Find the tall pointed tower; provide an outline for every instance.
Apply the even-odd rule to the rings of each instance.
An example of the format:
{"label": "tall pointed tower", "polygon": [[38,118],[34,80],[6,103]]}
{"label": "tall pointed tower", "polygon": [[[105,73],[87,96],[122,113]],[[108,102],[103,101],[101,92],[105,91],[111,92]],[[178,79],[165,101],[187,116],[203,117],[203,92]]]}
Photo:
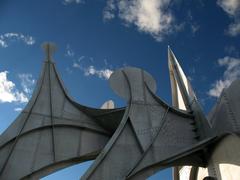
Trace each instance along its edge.
{"label": "tall pointed tower", "polygon": [[[170,48],[168,45],[168,61],[170,77],[171,86],[172,98],[172,105],[177,108],[179,109],[186,110],[192,112],[195,116],[197,120],[193,122],[197,123],[196,127],[196,131],[201,130],[198,133],[197,139],[202,139],[206,136],[206,132],[202,130],[204,129],[202,127],[206,127],[209,132],[210,130],[210,126],[202,111],[200,106],[197,100],[195,93],[192,88],[190,82],[186,76],[179,63],[173,52]],[[190,178],[191,166],[184,166],[180,167],[175,167],[174,170],[174,178],[177,179],[188,179]]]}
{"label": "tall pointed tower", "polygon": [[[234,114],[240,111],[236,109],[237,104],[236,102],[239,97],[236,93],[236,89],[240,89],[239,83],[235,82],[229,89],[223,91],[222,95],[218,101],[217,105],[213,109],[209,117],[211,124],[210,123],[205,116],[193,90],[191,86],[190,82],[183,71],[177,59],[169,46],[168,49],[168,60],[170,76],[172,95],[172,104],[179,109],[190,111],[195,116],[196,130],[198,133],[197,139],[200,141],[204,139],[213,135],[219,135],[223,133],[234,132],[234,129],[239,126],[232,123],[232,118],[227,115]],[[188,166],[182,166],[174,167],[173,174],[175,180],[201,180],[207,177],[210,180],[218,179],[222,180],[226,179],[231,180],[236,180],[240,177],[239,160],[239,153],[240,143],[239,139],[235,136],[230,135],[225,137],[215,148],[211,147],[213,152],[209,155],[207,164],[207,168]],[[236,147],[236,151],[233,150],[232,147]],[[235,110],[231,110],[231,108],[235,108]],[[228,113],[228,109],[230,109]]]}
{"label": "tall pointed tower", "polygon": [[184,110],[190,111],[195,116],[196,130],[198,133],[198,139],[203,139],[211,134],[210,125],[210,124],[206,118],[199,103],[190,83],[190,82],[183,71],[177,59],[169,46],[168,48],[168,60],[170,76],[172,95],[172,102],[173,106],[178,108]]}

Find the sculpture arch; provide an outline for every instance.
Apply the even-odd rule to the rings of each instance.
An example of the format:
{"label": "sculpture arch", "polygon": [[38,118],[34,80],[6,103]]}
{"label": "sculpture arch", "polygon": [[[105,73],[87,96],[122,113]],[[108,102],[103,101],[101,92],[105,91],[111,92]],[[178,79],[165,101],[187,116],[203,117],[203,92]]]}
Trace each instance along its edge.
{"label": "sculpture arch", "polygon": [[[197,167],[207,167],[214,156],[214,148],[218,149],[218,144],[225,143],[231,142],[231,138],[237,138],[240,132],[239,94],[240,86],[240,81],[235,81],[228,89],[223,92],[221,97],[208,121],[204,114],[191,86],[173,53],[169,47],[169,66],[173,100],[173,108],[156,96],[156,84],[154,79],[150,74],[139,68],[129,67],[122,68],[114,72],[110,78],[110,84],[114,91],[127,101],[127,106],[122,108],[114,108],[114,103],[110,101],[104,104],[101,109],[90,108],[77,103],[68,95],[58,74],[51,55],[54,49],[52,44],[47,43],[44,47],[46,51],[46,58],[41,75],[31,99],[26,107],[12,124],[0,137],[0,179],[6,180],[25,179],[35,179],[45,176],[65,167],[89,160],[96,159],[81,179],[86,180],[97,180],[101,179],[108,180],[133,180],[145,179],[161,169],[173,166],[195,166],[189,170],[189,179],[197,178]],[[239,165],[239,159],[219,159],[219,163],[235,163]],[[175,179],[179,178],[175,172]],[[229,136],[230,140],[225,141]]]}
{"label": "sculpture arch", "polygon": [[[111,136],[114,129],[118,124],[121,118],[123,110],[121,109],[103,110],[90,108],[80,105],[72,100],[65,90],[56,70],[55,65],[50,54],[52,45],[47,43],[46,47],[47,55],[40,78],[37,83],[36,88],[31,99],[24,110],[20,114],[14,122],[10,126],[0,137],[0,179],[33,179],[38,178],[70,165],[88,160],[95,159],[101,150],[105,145]],[[104,126],[108,120],[109,113],[116,120]]]}

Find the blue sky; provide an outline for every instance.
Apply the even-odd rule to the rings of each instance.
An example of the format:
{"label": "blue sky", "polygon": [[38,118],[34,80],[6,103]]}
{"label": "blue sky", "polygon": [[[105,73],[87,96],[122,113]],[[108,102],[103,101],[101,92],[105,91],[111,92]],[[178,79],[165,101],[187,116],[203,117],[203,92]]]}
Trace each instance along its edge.
{"label": "blue sky", "polygon": [[[142,68],[151,73],[158,83],[158,95],[170,104],[171,97],[167,58],[167,45],[170,45],[190,80],[206,113],[209,112],[223,88],[228,87],[233,80],[240,77],[240,0],[219,0],[215,1],[201,0],[163,0],[77,0],[10,0],[0,0],[0,109],[0,133],[4,131],[15,118],[26,104],[30,97],[41,69],[44,58],[44,54],[40,47],[43,42],[50,41],[57,43],[58,50],[54,55],[55,62],[67,89],[77,102],[92,107],[100,107],[106,100],[113,99],[117,106],[122,106],[126,103],[112,92],[108,84],[109,75],[116,69],[125,66],[134,66]],[[79,177],[91,163],[87,162],[64,170],[45,178],[45,180],[56,179],[79,179]],[[149,179],[171,179],[171,169],[157,174]]]}

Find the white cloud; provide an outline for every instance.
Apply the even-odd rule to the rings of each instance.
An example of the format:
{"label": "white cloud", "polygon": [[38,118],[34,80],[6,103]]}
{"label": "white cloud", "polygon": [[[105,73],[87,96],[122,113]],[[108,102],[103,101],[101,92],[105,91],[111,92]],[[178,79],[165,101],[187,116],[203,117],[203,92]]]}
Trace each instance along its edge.
{"label": "white cloud", "polygon": [[9,102],[9,103],[13,102],[26,103],[28,100],[27,96],[23,93],[25,92],[19,92],[21,91],[17,90],[15,84],[7,78],[8,71],[2,71],[4,72],[0,72],[0,103]]}
{"label": "white cloud", "polygon": [[76,54],[75,53],[72,49],[69,44],[68,44],[66,48],[66,51],[65,56],[70,57],[72,57]]}
{"label": "white cloud", "polygon": [[81,56],[78,58],[78,62],[81,62],[84,58],[85,60],[85,56]]}
{"label": "white cloud", "polygon": [[15,101],[21,103],[25,103],[29,101],[27,100],[29,100],[27,96],[24,92],[19,92],[17,89],[14,93],[15,99]]}
{"label": "white cloud", "polygon": [[236,22],[229,25],[229,27],[228,31],[227,31],[230,36],[238,36],[236,35],[240,34],[240,21],[236,21]]}
{"label": "white cloud", "polygon": [[73,64],[73,68],[76,68],[81,70],[82,72],[83,70],[84,75],[87,76],[96,76],[102,79],[106,79],[105,80],[109,79],[110,76],[113,72],[114,71],[108,68],[96,69],[97,68],[92,65],[85,67],[84,67],[79,63],[74,62]]}
{"label": "white cloud", "polygon": [[240,8],[240,1],[238,0],[218,0],[217,3],[222,9],[230,15],[233,16],[235,16],[238,12]]}
{"label": "white cloud", "polygon": [[195,34],[199,29],[201,27],[197,24],[191,24],[190,28],[191,28],[192,33]]}
{"label": "white cloud", "polygon": [[81,65],[75,62],[74,61],[73,66],[74,68],[78,68],[81,69],[82,68]]}
{"label": "white cloud", "polygon": [[65,5],[72,4],[73,3],[78,4],[82,4],[86,2],[83,0],[64,0],[63,3]]}
{"label": "white cloud", "polygon": [[116,4],[115,0],[108,0],[106,6],[103,11],[103,19],[106,20],[110,20],[114,18],[115,16]]}
{"label": "white cloud", "polygon": [[17,107],[13,109],[15,110],[13,111],[19,112],[23,110],[22,108],[18,107]]}
{"label": "white cloud", "polygon": [[33,89],[33,85],[35,84],[35,80],[33,78],[32,74],[19,74],[18,77],[19,77],[21,81],[21,85],[24,92],[28,95],[29,95],[31,94]]}
{"label": "white cloud", "polygon": [[188,25],[193,35],[194,35],[199,31],[200,27],[200,26],[194,19],[194,17],[191,10],[188,10],[186,15],[186,19],[184,23],[186,23],[186,25]]}
{"label": "white cloud", "polygon": [[0,47],[4,47],[4,48],[8,47],[7,43],[3,40],[1,39],[1,35],[0,38]]}
{"label": "white cloud", "polygon": [[238,50],[235,46],[231,45],[227,45],[226,47],[225,45],[224,51],[228,54],[234,56],[239,56],[239,54]]}
{"label": "white cloud", "polygon": [[174,30],[173,21],[174,18],[170,11],[168,7],[170,3],[170,0],[131,0],[133,1],[125,0],[108,0],[103,14],[105,20],[114,18],[115,16],[114,11],[118,10],[118,17],[124,21],[128,25],[133,24],[137,27],[139,31],[150,34],[158,41],[162,40],[164,36],[168,34]]}
{"label": "white cloud", "polygon": [[109,78],[113,72],[112,70],[105,68],[107,69],[99,69],[99,70],[97,69],[93,66],[89,66],[89,67],[84,69],[84,75],[87,76],[94,76],[94,75],[100,78],[105,79],[109,79]]}
{"label": "white cloud", "polygon": [[230,17],[234,19],[234,22],[229,25],[227,32],[228,35],[232,36],[236,36],[240,34],[240,1],[238,0],[218,0],[217,3]]}
{"label": "white cloud", "polygon": [[227,69],[224,72],[223,77],[215,82],[212,86],[212,88],[208,91],[208,95],[214,97],[219,97],[223,89],[228,87],[233,81],[239,78],[240,78],[240,59],[227,56],[223,58],[218,60],[218,64],[219,66],[223,66]]}
{"label": "white cloud", "polygon": [[12,91],[15,86],[16,85],[12,82],[7,80],[7,74],[8,72],[6,71],[2,71],[4,72],[0,72],[0,102],[11,102],[15,100],[16,99],[14,93],[12,93]]}
{"label": "white cloud", "polygon": [[174,27],[173,27],[175,32],[180,32],[184,30],[186,25],[186,24],[187,23],[183,22],[179,24],[175,24]]}
{"label": "white cloud", "polygon": [[104,62],[105,66],[108,66],[108,62],[107,59],[104,59]]}
{"label": "white cloud", "polygon": [[0,47],[4,47],[5,48],[9,46],[10,42],[16,41],[20,41],[27,45],[33,45],[35,43],[35,39],[31,36],[27,35],[24,35],[20,33],[6,33],[1,35],[0,36]]}
{"label": "white cloud", "polygon": [[[73,61],[72,66],[66,68],[66,71],[70,74],[73,72],[72,69],[77,69],[83,72],[84,76],[95,76],[101,79],[107,80],[113,72],[112,67],[108,62],[107,59],[105,59],[103,60],[104,64],[104,67],[99,69],[95,67],[94,62],[94,58],[92,57],[87,57],[83,55],[82,56],[78,56],[78,54],[75,54],[70,47],[70,45],[67,45],[67,54],[65,55],[70,56]],[[68,50],[72,51],[72,53],[70,53],[69,55]],[[74,59],[73,57],[74,55]]]}

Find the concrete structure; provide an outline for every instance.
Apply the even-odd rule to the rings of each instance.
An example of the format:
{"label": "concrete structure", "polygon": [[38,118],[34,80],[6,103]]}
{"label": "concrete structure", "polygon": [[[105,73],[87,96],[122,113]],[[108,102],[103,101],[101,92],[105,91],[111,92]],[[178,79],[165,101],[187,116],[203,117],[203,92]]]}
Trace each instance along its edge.
{"label": "concrete structure", "polygon": [[[150,74],[138,68],[126,67],[115,71],[111,76],[109,81],[112,88],[117,94],[126,100],[127,106],[123,108],[114,108],[114,103],[110,101],[104,103],[100,110],[83,106],[74,101],[67,93],[60,79],[51,56],[55,46],[49,43],[44,46],[46,53],[46,60],[39,81],[31,99],[26,107],[20,115],[0,137],[0,179],[6,180],[25,179],[36,179],[47,175],[55,171],[73,164],[92,159],[96,159],[92,165],[81,179],[97,180],[101,179],[108,180],[138,180],[145,179],[160,170],[166,168],[175,166],[175,178],[195,179],[209,175],[215,177],[216,171],[209,171],[203,168],[217,163],[220,170],[227,171],[225,167],[231,165],[231,169],[237,169],[238,176],[239,154],[232,149],[224,146],[234,146],[239,153],[240,146],[237,134],[240,132],[240,113],[239,109],[240,95],[240,82],[236,81],[225,91],[211,114],[210,121],[206,118],[191,86],[170,47],[168,52],[169,58],[169,66],[173,100],[173,107],[169,106],[156,95],[156,82]],[[183,172],[179,177],[179,169]]]}

